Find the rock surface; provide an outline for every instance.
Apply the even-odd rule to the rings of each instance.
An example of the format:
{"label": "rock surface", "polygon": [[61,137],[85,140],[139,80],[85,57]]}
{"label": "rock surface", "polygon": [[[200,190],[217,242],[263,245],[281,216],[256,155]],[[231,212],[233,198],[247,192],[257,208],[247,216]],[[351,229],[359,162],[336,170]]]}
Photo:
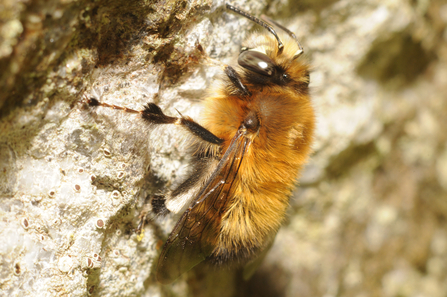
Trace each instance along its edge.
{"label": "rock surface", "polygon": [[156,220],[146,225],[144,236],[134,234],[140,208],[146,195],[174,186],[188,173],[183,130],[147,127],[136,116],[109,109],[89,109],[82,103],[84,96],[94,97],[109,103],[139,109],[147,102],[156,102],[172,116],[178,111],[195,119],[200,119],[200,101],[207,87],[222,74],[218,67],[206,65],[197,44],[211,57],[227,63],[234,63],[241,43],[253,26],[248,20],[224,11],[224,2],[200,1],[22,1],[4,0],[0,5],[0,233],[0,296],[374,296],[446,296],[447,257],[447,134],[442,127],[447,127],[447,3],[441,0],[423,1],[384,0],[350,1],[242,1],[232,2],[256,15],[264,13],[284,24],[298,36],[313,67],[311,78],[312,95],[318,118],[315,150],[292,200],[288,219],[262,266],[249,282],[241,282],[239,273],[230,270],[199,267],[169,287],[157,284],[153,275],[158,253],[176,219]]}

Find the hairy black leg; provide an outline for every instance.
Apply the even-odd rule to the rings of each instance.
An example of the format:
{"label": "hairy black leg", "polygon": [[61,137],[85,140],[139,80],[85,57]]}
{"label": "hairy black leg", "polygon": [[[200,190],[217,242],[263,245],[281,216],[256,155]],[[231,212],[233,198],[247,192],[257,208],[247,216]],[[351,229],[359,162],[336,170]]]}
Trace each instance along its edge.
{"label": "hairy black leg", "polygon": [[249,90],[247,88],[242,82],[239,75],[235,70],[234,68],[230,66],[226,66],[224,70],[226,74],[234,86],[238,88],[242,93],[242,94],[246,96],[250,96],[251,94]]}
{"label": "hairy black leg", "polygon": [[206,62],[211,65],[221,67],[230,80],[233,85],[241,92],[241,95],[246,96],[251,96],[251,94],[247,87],[243,84],[241,80],[239,75],[234,68],[220,61],[210,58],[204,51],[201,45],[197,44],[196,46],[202,54],[204,58],[205,62]]}
{"label": "hairy black leg", "polygon": [[151,201],[152,210],[156,215],[163,216],[167,215],[169,212],[165,204],[166,200],[164,195],[153,195]]}

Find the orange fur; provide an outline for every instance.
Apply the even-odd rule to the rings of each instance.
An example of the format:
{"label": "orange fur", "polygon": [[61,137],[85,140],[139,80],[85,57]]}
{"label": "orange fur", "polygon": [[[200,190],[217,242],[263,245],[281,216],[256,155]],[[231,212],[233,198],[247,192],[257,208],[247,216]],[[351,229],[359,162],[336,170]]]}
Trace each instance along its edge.
{"label": "orange fur", "polygon": [[[310,153],[315,123],[314,114],[307,92],[300,93],[288,86],[269,86],[254,91],[242,74],[242,80],[252,92],[252,96],[245,98],[228,95],[228,86],[222,86],[213,90],[214,94],[204,100],[204,126],[219,137],[225,139],[224,152],[249,112],[254,110],[260,121],[259,131],[247,135],[251,140],[251,144],[245,155],[232,189],[227,207],[221,221],[221,227],[218,241],[213,253],[217,255],[230,251],[237,254],[237,249],[257,250],[261,249],[272,240],[284,218],[290,196],[300,172]],[[271,35],[264,34],[252,36],[248,45],[251,48],[259,48],[259,43],[268,56],[277,64],[284,65],[288,74],[297,82],[307,82],[308,66],[299,58],[295,60],[292,59],[298,48],[297,43],[284,35],[281,39],[286,40],[283,52],[278,56],[276,40]],[[239,69],[242,73],[246,70]]]}

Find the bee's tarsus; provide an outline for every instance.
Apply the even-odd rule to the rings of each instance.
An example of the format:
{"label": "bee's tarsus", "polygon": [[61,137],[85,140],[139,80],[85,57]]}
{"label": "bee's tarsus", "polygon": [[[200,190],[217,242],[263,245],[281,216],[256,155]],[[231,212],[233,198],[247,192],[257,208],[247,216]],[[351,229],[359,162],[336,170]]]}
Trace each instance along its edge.
{"label": "bee's tarsus", "polygon": [[144,228],[144,225],[146,218],[147,213],[143,215],[140,215],[140,218],[137,228],[133,230],[136,234],[141,234],[141,232]]}
{"label": "bee's tarsus", "polygon": [[121,110],[125,112],[132,113],[140,113],[140,111],[139,111],[125,107],[119,106],[112,104],[110,104],[103,102],[98,101],[96,98],[90,97],[92,98],[87,98],[86,101],[89,106],[99,106],[111,108]]}
{"label": "bee's tarsus", "polygon": [[[148,215],[150,210],[148,206],[148,204],[144,204],[142,210],[140,211],[139,218],[139,222],[137,226],[138,227],[133,230],[136,234],[141,234],[143,229]],[[147,198],[146,199],[147,201]]]}
{"label": "bee's tarsus", "polygon": [[247,87],[243,84],[238,73],[236,72],[234,68],[230,66],[226,66],[225,68],[225,72],[228,77],[232,83],[237,89],[241,91],[244,96],[251,96],[251,94]]}

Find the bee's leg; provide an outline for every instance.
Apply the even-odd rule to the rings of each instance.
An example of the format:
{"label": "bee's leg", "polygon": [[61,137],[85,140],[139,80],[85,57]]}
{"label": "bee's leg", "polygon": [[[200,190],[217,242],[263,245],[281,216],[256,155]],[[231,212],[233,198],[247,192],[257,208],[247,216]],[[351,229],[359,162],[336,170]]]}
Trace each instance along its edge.
{"label": "bee's leg", "polygon": [[210,163],[209,159],[196,157],[193,162],[192,174],[182,183],[173,190],[165,194],[167,195],[148,195],[146,198],[140,213],[139,219],[140,219],[138,226],[134,231],[139,234],[144,229],[144,225],[147,219],[156,216],[165,216],[171,213],[177,214],[182,212],[191,202],[191,198],[195,197],[195,193],[197,192],[202,181],[207,174]]}
{"label": "bee's leg", "polygon": [[251,94],[247,87],[243,84],[241,80],[239,75],[234,68],[219,61],[217,61],[208,57],[207,56],[206,61],[210,64],[214,65],[216,64],[221,67],[230,80],[233,85],[240,91],[240,95],[245,96],[251,96]]}
{"label": "bee's leg", "polygon": [[219,144],[223,143],[223,139],[216,136],[205,128],[200,125],[188,116],[184,116],[179,113],[181,117],[174,117],[166,116],[162,111],[156,104],[152,103],[148,103],[142,112],[142,118],[150,123],[155,124],[173,124],[182,126],[188,130],[195,136],[203,140],[213,144]]}
{"label": "bee's leg", "polygon": [[211,132],[194,121],[194,120],[187,116],[179,115],[182,117],[171,117],[164,114],[160,108],[160,107],[153,103],[149,103],[145,106],[143,110],[139,111],[111,104],[100,102],[94,98],[90,98],[85,101],[91,106],[101,106],[116,109],[122,110],[126,112],[133,113],[137,113],[141,114],[142,118],[149,123],[154,124],[171,124],[180,125],[187,129],[191,133],[195,136],[207,142],[214,144],[219,144],[223,143],[223,139],[216,136]]}
{"label": "bee's leg", "polygon": [[164,195],[153,195],[151,200],[152,212],[156,214],[156,215],[163,216],[167,215],[170,211],[167,208],[165,203],[166,201],[166,199]]}
{"label": "bee's leg", "polygon": [[233,67],[227,65],[224,69],[225,72],[228,77],[234,86],[240,90],[242,94],[243,95],[247,96],[251,96],[251,94],[247,87],[243,84],[238,73],[237,73]]}
{"label": "bee's leg", "polygon": [[222,62],[215,59],[209,57],[205,52],[200,44],[197,44],[197,47],[202,54],[204,58],[204,60],[208,65],[217,66],[221,67],[230,80],[233,85],[240,91],[242,96],[251,96],[250,92],[247,88],[242,82],[239,75],[235,70],[234,68]]}
{"label": "bee's leg", "polygon": [[93,98],[88,98],[86,97],[84,102],[85,102],[90,106],[99,106],[122,110],[126,112],[133,113],[142,113],[139,111],[135,110],[124,107],[119,106],[102,102],[99,102],[97,99]]}
{"label": "bee's leg", "polygon": [[[140,210],[139,221],[137,228],[133,231],[139,235],[144,228],[145,223],[147,219],[147,217],[150,212],[150,204],[144,204],[141,211]],[[146,199],[147,201],[147,198]]]}
{"label": "bee's leg", "polygon": [[147,219],[149,214],[153,214],[157,216],[165,216],[170,212],[167,208],[165,204],[166,199],[164,195],[148,195],[146,198],[142,208],[140,212],[139,219],[139,223],[135,231],[136,233],[140,234],[143,229],[144,229],[144,225]]}

